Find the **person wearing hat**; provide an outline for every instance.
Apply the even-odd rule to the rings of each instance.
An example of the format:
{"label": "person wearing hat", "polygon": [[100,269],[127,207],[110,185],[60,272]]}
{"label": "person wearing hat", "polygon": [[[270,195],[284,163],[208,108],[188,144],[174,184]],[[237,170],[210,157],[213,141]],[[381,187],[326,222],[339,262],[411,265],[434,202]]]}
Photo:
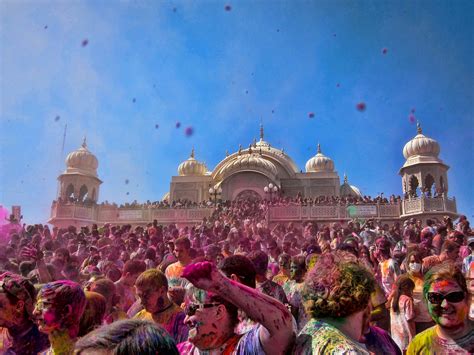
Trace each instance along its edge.
{"label": "person wearing hat", "polygon": [[0,276],[0,326],[2,330],[0,334],[0,354],[36,354],[48,348],[49,344],[47,335],[40,333],[37,326],[33,321],[33,316],[32,316],[36,294],[33,284],[27,279],[12,273],[5,273]]}

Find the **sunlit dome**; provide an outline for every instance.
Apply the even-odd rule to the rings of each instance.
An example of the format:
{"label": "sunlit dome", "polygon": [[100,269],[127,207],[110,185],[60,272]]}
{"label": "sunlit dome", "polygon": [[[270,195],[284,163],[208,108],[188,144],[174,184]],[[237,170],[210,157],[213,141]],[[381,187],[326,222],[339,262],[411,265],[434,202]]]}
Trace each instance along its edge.
{"label": "sunlit dome", "polygon": [[247,170],[245,169],[254,170],[262,170],[270,173],[276,176],[277,172],[277,167],[270,161],[264,158],[258,154],[253,153],[250,151],[239,156],[235,159],[229,162],[224,166],[222,170],[222,174],[226,175],[228,173],[235,170]]}
{"label": "sunlit dome", "polygon": [[193,147],[190,157],[185,161],[180,164],[178,168],[178,174],[181,176],[188,176],[205,175],[207,172],[207,168],[205,164],[196,160],[194,156],[194,149]]}
{"label": "sunlit dome", "polygon": [[65,161],[67,168],[67,172],[77,172],[85,174],[97,176],[98,161],[94,154],[93,154],[88,150],[86,142],[86,137],[84,140],[80,148],[68,154]]}
{"label": "sunlit dome", "polygon": [[406,160],[407,159],[414,156],[424,156],[435,157],[437,158],[440,152],[440,147],[437,141],[422,134],[422,130],[421,125],[417,122],[417,131],[418,133],[413,139],[406,143],[403,149],[403,154]]}
{"label": "sunlit dome", "polygon": [[320,144],[318,144],[317,153],[315,156],[308,160],[305,166],[306,172],[333,172],[334,170],[334,162],[328,157],[323,154],[322,155]]}
{"label": "sunlit dome", "polygon": [[351,185],[348,183],[348,179],[346,175],[344,175],[344,182],[340,187],[340,195],[343,197],[362,197],[362,195],[359,189],[355,186]]}

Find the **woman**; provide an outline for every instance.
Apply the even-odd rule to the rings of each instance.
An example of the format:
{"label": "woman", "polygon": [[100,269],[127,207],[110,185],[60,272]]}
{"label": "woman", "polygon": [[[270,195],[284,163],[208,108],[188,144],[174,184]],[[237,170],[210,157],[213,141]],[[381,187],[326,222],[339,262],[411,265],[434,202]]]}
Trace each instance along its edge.
{"label": "woman", "polygon": [[374,290],[375,279],[365,267],[359,264],[351,254],[341,251],[322,255],[306,277],[303,290],[303,295],[306,309],[311,318],[300,333],[297,339],[294,354],[338,354],[342,353],[355,354],[369,354],[367,348],[359,340],[363,334],[363,327],[369,314],[367,310],[371,294]]}
{"label": "woman", "polygon": [[288,301],[291,306],[291,311],[297,322],[297,329],[301,330],[307,322],[308,318],[304,309],[302,298],[302,290],[304,285],[303,281],[306,273],[306,260],[304,256],[295,256],[291,258],[290,271],[290,279],[283,286],[283,288],[287,297]]}
{"label": "woman", "polygon": [[414,283],[415,287],[413,292],[413,296],[416,316],[414,320],[415,324],[416,334],[417,334],[433,326],[434,324],[428,311],[427,305],[423,297],[423,283],[424,283],[422,271],[422,260],[421,253],[415,249],[414,251],[410,252],[405,260],[405,269],[408,275]]}
{"label": "woman", "polygon": [[468,319],[469,299],[466,281],[460,269],[452,262],[446,262],[435,266],[426,274],[423,289],[423,295],[427,302],[429,312],[436,325],[415,336],[407,350],[407,354],[470,354],[474,353],[474,328],[472,322]]}
{"label": "woman", "polygon": [[290,266],[291,258],[289,254],[283,253],[278,257],[278,262],[279,270],[278,274],[273,277],[272,281],[282,286],[289,280],[290,272]]}

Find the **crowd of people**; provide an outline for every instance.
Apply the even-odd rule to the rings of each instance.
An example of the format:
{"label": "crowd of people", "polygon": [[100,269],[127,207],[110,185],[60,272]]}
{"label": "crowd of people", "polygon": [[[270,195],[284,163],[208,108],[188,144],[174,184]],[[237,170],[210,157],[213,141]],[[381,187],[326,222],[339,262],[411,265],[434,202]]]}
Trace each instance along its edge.
{"label": "crowd of people", "polygon": [[58,228],[40,224],[11,229],[0,248],[0,353],[7,354],[378,354],[472,354],[474,350],[474,238],[466,216],[461,216],[455,223],[446,216],[442,221],[409,219],[401,223],[380,225],[372,220],[325,224],[307,222],[269,225],[265,217],[267,204],[260,201],[242,200],[215,205],[211,217],[194,226],[159,225],[156,220],[146,226],[110,225]]}
{"label": "crowd of people", "polygon": [[[271,198],[261,201],[268,206],[276,206],[299,205],[303,206],[352,205],[375,204],[398,204],[401,200],[400,196],[391,195],[387,198],[382,194],[376,197],[366,196],[333,196],[303,197],[302,194],[298,194],[294,197],[285,197],[277,194]],[[233,202],[229,200],[220,200],[210,198],[206,201],[196,202],[186,199],[178,199],[171,202],[167,200],[157,201],[148,201],[141,203],[136,200],[122,204],[110,203],[107,200],[99,204],[102,206],[120,208],[152,209],[187,208],[213,208],[217,203],[227,205]],[[91,206],[95,203],[89,199],[82,200],[74,197],[66,199],[59,198],[52,203],[67,204],[77,204],[83,206]]]}

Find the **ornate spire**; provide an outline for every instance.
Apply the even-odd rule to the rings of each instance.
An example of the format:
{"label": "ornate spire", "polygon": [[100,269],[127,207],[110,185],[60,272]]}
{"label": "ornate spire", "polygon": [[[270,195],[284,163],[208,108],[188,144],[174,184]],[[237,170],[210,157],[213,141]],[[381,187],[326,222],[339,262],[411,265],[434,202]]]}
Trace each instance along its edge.
{"label": "ornate spire", "polygon": [[257,145],[257,141],[255,137],[253,141],[253,146],[256,147]]}
{"label": "ornate spire", "polygon": [[250,144],[248,149],[248,153],[251,154],[252,154],[252,144]]}
{"label": "ornate spire", "polygon": [[320,143],[318,143],[317,148],[317,154],[321,154],[321,148]]}
{"label": "ornate spire", "polygon": [[82,147],[87,149],[87,147],[86,136],[84,136],[83,140]]}
{"label": "ornate spire", "polygon": [[191,158],[195,158],[195,151],[193,146],[190,156]]}
{"label": "ornate spire", "polygon": [[344,175],[344,183],[347,184],[348,184],[348,178],[345,172]]}
{"label": "ornate spire", "polygon": [[417,132],[418,134],[422,134],[422,130],[421,125],[419,121],[417,121]]}
{"label": "ornate spire", "polygon": [[225,153],[226,155],[227,158],[229,155],[229,153],[227,149]]}
{"label": "ornate spire", "polygon": [[239,148],[238,153],[240,155],[242,151],[242,146],[243,145],[239,144]]}
{"label": "ornate spire", "polygon": [[260,124],[260,140],[263,141],[264,137],[264,129],[263,124]]}

